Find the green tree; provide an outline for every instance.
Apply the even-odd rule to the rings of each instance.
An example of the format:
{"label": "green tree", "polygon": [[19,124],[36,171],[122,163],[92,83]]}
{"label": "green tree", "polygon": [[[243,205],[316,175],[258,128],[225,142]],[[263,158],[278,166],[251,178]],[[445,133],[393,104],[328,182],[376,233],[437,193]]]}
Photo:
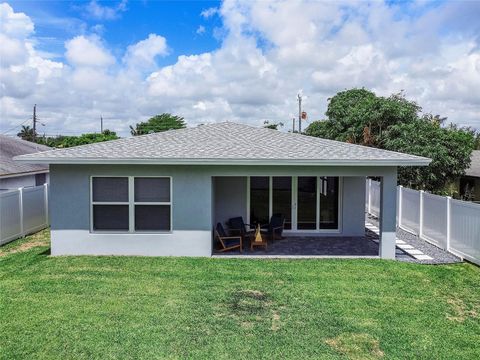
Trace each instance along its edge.
{"label": "green tree", "polygon": [[480,132],[476,132],[475,138],[475,142],[474,149],[476,150],[480,150]]}
{"label": "green tree", "polygon": [[413,188],[426,190],[442,194],[448,184],[464,174],[470,163],[470,159],[474,144],[474,136],[472,131],[451,124],[443,128],[440,123],[433,121],[428,117],[422,117],[413,122],[392,125],[383,136],[383,149],[407,153],[431,158],[433,160],[428,167],[399,167],[398,177],[401,184]]}
{"label": "green tree", "polygon": [[277,130],[280,128],[278,127],[282,127],[285,125],[281,122],[275,123],[272,122],[271,124],[269,120],[265,120],[264,122],[264,126],[262,127],[270,129]]}
{"label": "green tree", "polygon": [[353,89],[340,92],[330,99],[326,114],[327,120],[313,122],[304,132],[308,135],[315,136],[412,154],[432,158],[432,163],[427,167],[399,167],[399,183],[409,187],[440,193],[444,191],[446,185],[461,176],[470,163],[470,158],[474,145],[474,132],[468,128],[459,128],[453,125],[444,126],[446,119],[436,115],[427,114],[420,117],[421,108],[417,103],[407,100],[403,93],[395,94],[389,97],[379,97],[369,90],[363,89]]}
{"label": "green tree", "polygon": [[147,121],[138,123],[134,127],[130,125],[131,134],[134,136],[147,134],[151,133],[167,131],[168,130],[185,128],[186,124],[183,117],[172,115],[168,113],[162,113],[164,114],[157,115],[151,118]]}
{"label": "green tree", "polygon": [[23,125],[19,133],[16,135],[24,140],[33,142],[36,138],[36,134],[37,135],[33,128],[32,127]]}
{"label": "green tree", "polygon": [[64,136],[62,135],[54,137],[43,137],[37,138],[37,142],[51,147],[60,148],[64,148],[94,143],[112,140],[119,139],[116,133],[107,129],[100,133],[89,133],[83,134],[79,136]]}
{"label": "green tree", "polygon": [[330,99],[326,113],[327,119],[322,121],[315,121],[305,130],[305,134],[358,144],[373,146],[380,146],[379,142],[383,131],[393,124],[400,123],[409,123],[416,119],[421,108],[414,102],[406,99],[403,93],[395,94],[389,97],[377,97],[373,92],[363,89],[353,89],[340,92]]}

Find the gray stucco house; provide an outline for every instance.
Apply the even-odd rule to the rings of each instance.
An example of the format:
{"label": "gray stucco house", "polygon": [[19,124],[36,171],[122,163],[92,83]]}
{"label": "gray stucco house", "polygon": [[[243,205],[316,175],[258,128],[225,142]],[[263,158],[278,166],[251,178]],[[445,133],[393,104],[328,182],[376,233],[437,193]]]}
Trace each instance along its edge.
{"label": "gray stucco house", "polygon": [[292,235],[337,236],[364,236],[365,186],[366,175],[382,178],[381,194],[380,257],[395,258],[395,235],[397,166],[425,166],[431,161],[426,158],[290,133],[226,122],[170,131],[63,149],[54,150],[16,157],[19,161],[50,164],[50,186],[51,251],[53,255],[80,254],[109,255],[146,255],[211,256],[214,242],[212,231],[214,224],[235,216],[243,216],[248,222],[265,221],[274,213],[282,212],[286,216],[285,233]]}

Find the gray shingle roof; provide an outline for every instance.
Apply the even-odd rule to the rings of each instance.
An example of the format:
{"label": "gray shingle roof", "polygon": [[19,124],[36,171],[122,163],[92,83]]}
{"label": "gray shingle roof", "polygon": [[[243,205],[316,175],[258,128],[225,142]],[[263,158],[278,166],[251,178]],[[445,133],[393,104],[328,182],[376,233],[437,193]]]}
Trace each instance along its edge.
{"label": "gray shingle roof", "polygon": [[427,165],[430,159],[394,152],[313,137],[228,122],[224,122],[183,129],[145,135],[63,149],[58,149],[19,157],[18,160],[54,163],[144,163],[167,164],[243,164],[250,163],[254,164],[331,165]]}
{"label": "gray shingle roof", "polygon": [[475,150],[472,152],[471,159],[471,163],[470,167],[466,170],[466,175],[470,176],[479,177],[480,177],[480,150]]}
{"label": "gray shingle roof", "polygon": [[4,135],[0,135],[0,177],[7,176],[11,176],[17,174],[21,175],[22,174],[34,172],[48,171],[48,166],[45,165],[21,163],[13,160],[13,157],[20,155],[34,153],[39,151],[52,150],[49,147],[26,141],[16,138],[9,137]]}

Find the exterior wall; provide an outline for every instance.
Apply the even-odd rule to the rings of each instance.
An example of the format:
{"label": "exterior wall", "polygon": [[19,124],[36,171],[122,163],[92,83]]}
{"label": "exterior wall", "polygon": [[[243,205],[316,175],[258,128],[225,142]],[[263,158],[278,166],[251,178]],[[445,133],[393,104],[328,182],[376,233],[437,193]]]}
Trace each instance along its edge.
{"label": "exterior wall", "polygon": [[214,212],[213,225],[220,221],[223,225],[230,218],[242,215],[245,220],[247,216],[247,177],[216,177],[214,180]]}
{"label": "exterior wall", "polygon": [[[212,243],[211,234],[211,177],[202,168],[182,167],[139,166],[105,166],[60,165],[51,167],[50,208],[52,255],[81,254],[108,255],[142,255],[149,256],[170,255],[193,256],[210,256]],[[173,228],[171,233],[90,233],[90,177],[96,175],[129,176],[172,176],[172,208]]]}
{"label": "exterior wall", "polygon": [[363,177],[343,177],[342,220],[342,230],[341,235],[346,236],[365,236],[365,201],[366,193],[365,185],[366,177],[362,176]]}
{"label": "exterior wall", "polygon": [[26,187],[35,186],[35,175],[26,175],[28,176],[23,176],[11,177],[0,179],[0,189],[17,189],[20,187]]}
{"label": "exterior wall", "polygon": [[[81,254],[108,255],[149,255],[154,256],[165,255],[210,256],[212,249],[212,225],[217,217],[213,206],[221,196],[233,196],[227,193],[228,182],[239,184],[238,176],[338,176],[355,177],[345,179],[344,183],[342,235],[358,235],[363,234],[365,188],[364,177],[368,175],[375,176],[391,176],[396,173],[396,167],[335,167],[273,166],[269,167],[243,166],[168,166],[146,165],[50,165],[50,213],[52,237],[52,255]],[[95,233],[90,232],[90,177],[95,175],[126,176],[172,176],[172,201],[173,228],[171,233],[146,234],[124,233],[117,234]],[[214,198],[212,177],[234,176],[238,179],[228,180],[220,185],[220,194]],[[242,193],[234,195],[241,197]],[[241,207],[235,211],[242,211]]]}
{"label": "exterior wall", "polygon": [[[15,176],[3,178],[0,178],[0,190],[13,189],[17,189],[21,187],[28,187],[37,186],[36,181],[36,174],[29,174],[31,175]],[[49,175],[50,174],[46,173],[46,183],[50,182],[49,181]],[[43,185],[42,183],[37,185]]]}

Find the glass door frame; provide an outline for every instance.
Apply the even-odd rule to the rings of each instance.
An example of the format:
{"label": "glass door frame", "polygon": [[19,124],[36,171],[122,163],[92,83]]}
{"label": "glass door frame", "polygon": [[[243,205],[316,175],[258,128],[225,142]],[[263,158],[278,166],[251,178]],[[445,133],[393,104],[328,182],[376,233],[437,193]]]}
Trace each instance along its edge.
{"label": "glass door frame", "polygon": [[[292,196],[291,203],[291,214],[292,226],[291,230],[284,230],[285,233],[323,233],[338,234],[342,232],[343,222],[343,176],[311,175],[294,176],[288,175],[255,175],[251,176],[247,176],[247,192],[246,190],[247,198],[247,222],[250,223],[250,183],[251,177],[269,177],[269,219],[272,215],[273,209],[273,177],[291,177],[292,181],[291,180],[292,187],[291,192]],[[317,177],[316,186],[316,229],[297,230],[297,215],[298,181],[298,177]],[[338,225],[337,229],[320,229],[320,177],[338,177]]]}

